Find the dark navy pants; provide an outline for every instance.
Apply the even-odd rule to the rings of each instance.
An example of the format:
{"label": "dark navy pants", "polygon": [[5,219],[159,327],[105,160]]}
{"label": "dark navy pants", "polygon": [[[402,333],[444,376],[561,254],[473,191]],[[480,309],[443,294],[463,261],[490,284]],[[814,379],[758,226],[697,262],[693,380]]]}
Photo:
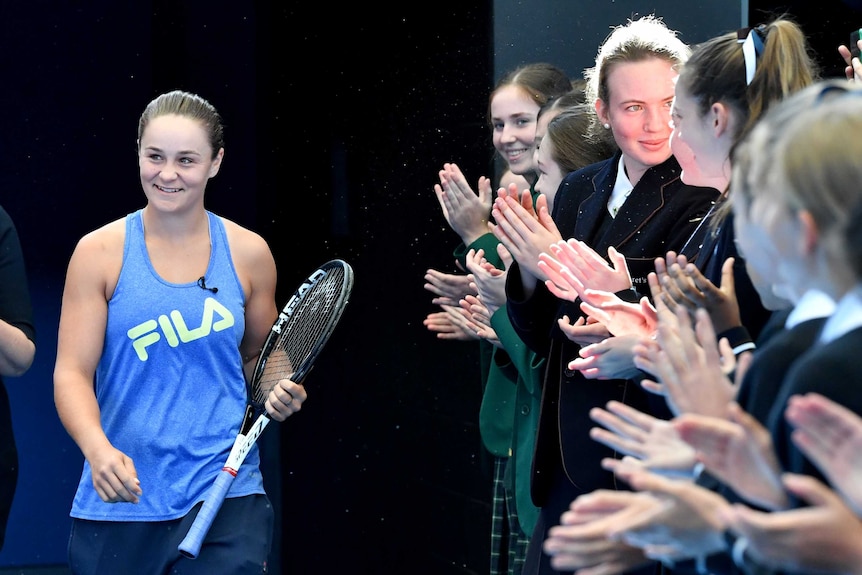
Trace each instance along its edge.
{"label": "dark navy pants", "polygon": [[75,575],[259,575],[267,573],[267,562],[272,543],[274,516],[273,509],[265,494],[225,499],[196,559],[183,557],[177,548],[192,524],[201,506],[197,505],[183,518],[170,521],[146,522],[110,522],[73,519],[68,552],[71,572]]}

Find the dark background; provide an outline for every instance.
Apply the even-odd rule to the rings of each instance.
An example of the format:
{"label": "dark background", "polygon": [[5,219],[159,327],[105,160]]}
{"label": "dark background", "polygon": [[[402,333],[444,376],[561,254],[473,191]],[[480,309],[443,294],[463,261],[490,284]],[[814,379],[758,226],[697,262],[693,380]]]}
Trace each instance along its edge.
{"label": "dark background", "polygon": [[21,457],[20,481],[0,566],[22,574],[27,566],[63,565],[68,534],[68,510],[80,472],[81,455],[61,426],[53,408],[51,375],[65,266],[79,236],[144,204],[134,156],[137,118],[148,101],[163,91],[180,88],[200,93],[217,107],[227,122],[224,168],[207,189],[207,208],[261,233],[269,242],[279,267],[279,302],[316,266],[338,256],[354,266],[357,284],[346,314],[307,383],[310,398],[300,415],[267,431],[262,438],[268,491],[281,517],[271,572],[296,574],[335,573],[481,574],[487,572],[490,474],[476,428],[481,391],[475,343],[438,342],[421,324],[433,307],[422,283],[428,266],[451,272],[455,236],[446,226],[431,190],[442,162],[457,161],[473,181],[492,170],[492,152],[485,117],[488,91],[502,72],[525,61],[548,60],[575,76],[591,63],[600,41],[630,14],[656,12],[690,44],[765,18],[767,11],[790,11],[808,33],[828,76],[842,74],[836,48],[862,20],[857,8],[839,0],[743,3],[726,1],[592,2],[493,0],[429,3],[394,8],[362,4],[163,1],[124,3],[93,0],[82,7],[47,2],[5,3],[0,8],[0,52],[5,82],[0,97],[0,200],[17,224],[27,260],[39,336],[35,366],[24,377],[7,380]]}

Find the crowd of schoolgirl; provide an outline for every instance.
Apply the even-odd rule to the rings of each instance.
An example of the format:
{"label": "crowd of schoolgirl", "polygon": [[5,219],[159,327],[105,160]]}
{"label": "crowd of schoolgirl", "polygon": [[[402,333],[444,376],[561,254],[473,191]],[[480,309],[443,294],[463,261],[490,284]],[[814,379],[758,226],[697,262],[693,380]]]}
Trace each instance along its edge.
{"label": "crowd of schoolgirl", "polygon": [[437,309],[426,318],[425,327],[441,339],[479,341],[483,390],[478,415],[483,446],[491,456],[491,575],[658,573],[849,573],[862,568],[862,396],[855,392],[862,379],[855,353],[862,335],[862,167],[857,161],[862,148],[854,134],[862,124],[862,93],[857,82],[862,66],[842,44],[837,55],[845,62],[844,78],[822,78],[802,28],[787,15],[688,46],[654,14],[617,25],[599,47],[594,65],[575,77],[548,62],[528,63],[505,74],[490,91],[487,117],[499,171],[472,181],[452,159],[445,162],[433,187],[443,216],[458,238],[454,268],[431,267],[424,278]]}

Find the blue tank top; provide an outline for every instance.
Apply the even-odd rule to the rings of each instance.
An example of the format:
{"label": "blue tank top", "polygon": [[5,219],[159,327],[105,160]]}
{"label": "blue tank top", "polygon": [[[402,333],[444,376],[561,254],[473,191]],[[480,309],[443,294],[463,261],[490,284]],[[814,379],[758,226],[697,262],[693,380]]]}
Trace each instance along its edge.
{"label": "blue tank top", "polygon": [[[196,283],[172,284],[159,277],[148,258],[141,209],[127,216],[123,263],[115,291],[108,304],[108,317],[102,356],[96,370],[95,387],[104,431],[113,445],[133,459],[143,491],[139,504],[104,503],[94,490],[89,463],[85,462],[70,516],[90,520],[129,521],[155,521],[183,517],[206,493],[228,457],[244,413],[246,389],[239,346],[244,333],[244,294],[232,262],[223,223],[219,217],[208,212],[211,253],[204,281],[208,288],[218,287],[216,294]],[[264,492],[259,467],[259,453],[255,446],[247,456],[229,492],[228,498]]]}

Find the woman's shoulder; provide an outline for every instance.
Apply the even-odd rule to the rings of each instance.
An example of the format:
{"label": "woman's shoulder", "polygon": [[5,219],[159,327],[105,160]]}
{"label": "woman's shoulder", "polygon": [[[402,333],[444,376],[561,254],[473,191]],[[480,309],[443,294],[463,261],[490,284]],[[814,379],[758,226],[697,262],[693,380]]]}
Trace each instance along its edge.
{"label": "woman's shoulder", "polygon": [[79,239],[77,249],[90,251],[95,250],[104,251],[115,247],[122,251],[125,237],[126,223],[126,216],[103,225],[87,233]]}
{"label": "woman's shoulder", "polygon": [[261,234],[241,225],[234,221],[222,216],[217,216],[222,223],[225,231],[225,235],[232,254],[237,263],[250,262],[260,262],[262,257],[266,262],[272,259],[271,251],[267,242]]}
{"label": "woman's shoulder", "polygon": [[113,221],[89,232],[80,238],[69,261],[69,278],[74,277],[76,281],[94,281],[111,283],[118,277],[123,258],[126,223],[125,217]]}
{"label": "woman's shoulder", "polygon": [[235,241],[254,245],[262,243],[266,243],[262,235],[232,220],[220,215],[215,216],[222,224],[229,242]]}

